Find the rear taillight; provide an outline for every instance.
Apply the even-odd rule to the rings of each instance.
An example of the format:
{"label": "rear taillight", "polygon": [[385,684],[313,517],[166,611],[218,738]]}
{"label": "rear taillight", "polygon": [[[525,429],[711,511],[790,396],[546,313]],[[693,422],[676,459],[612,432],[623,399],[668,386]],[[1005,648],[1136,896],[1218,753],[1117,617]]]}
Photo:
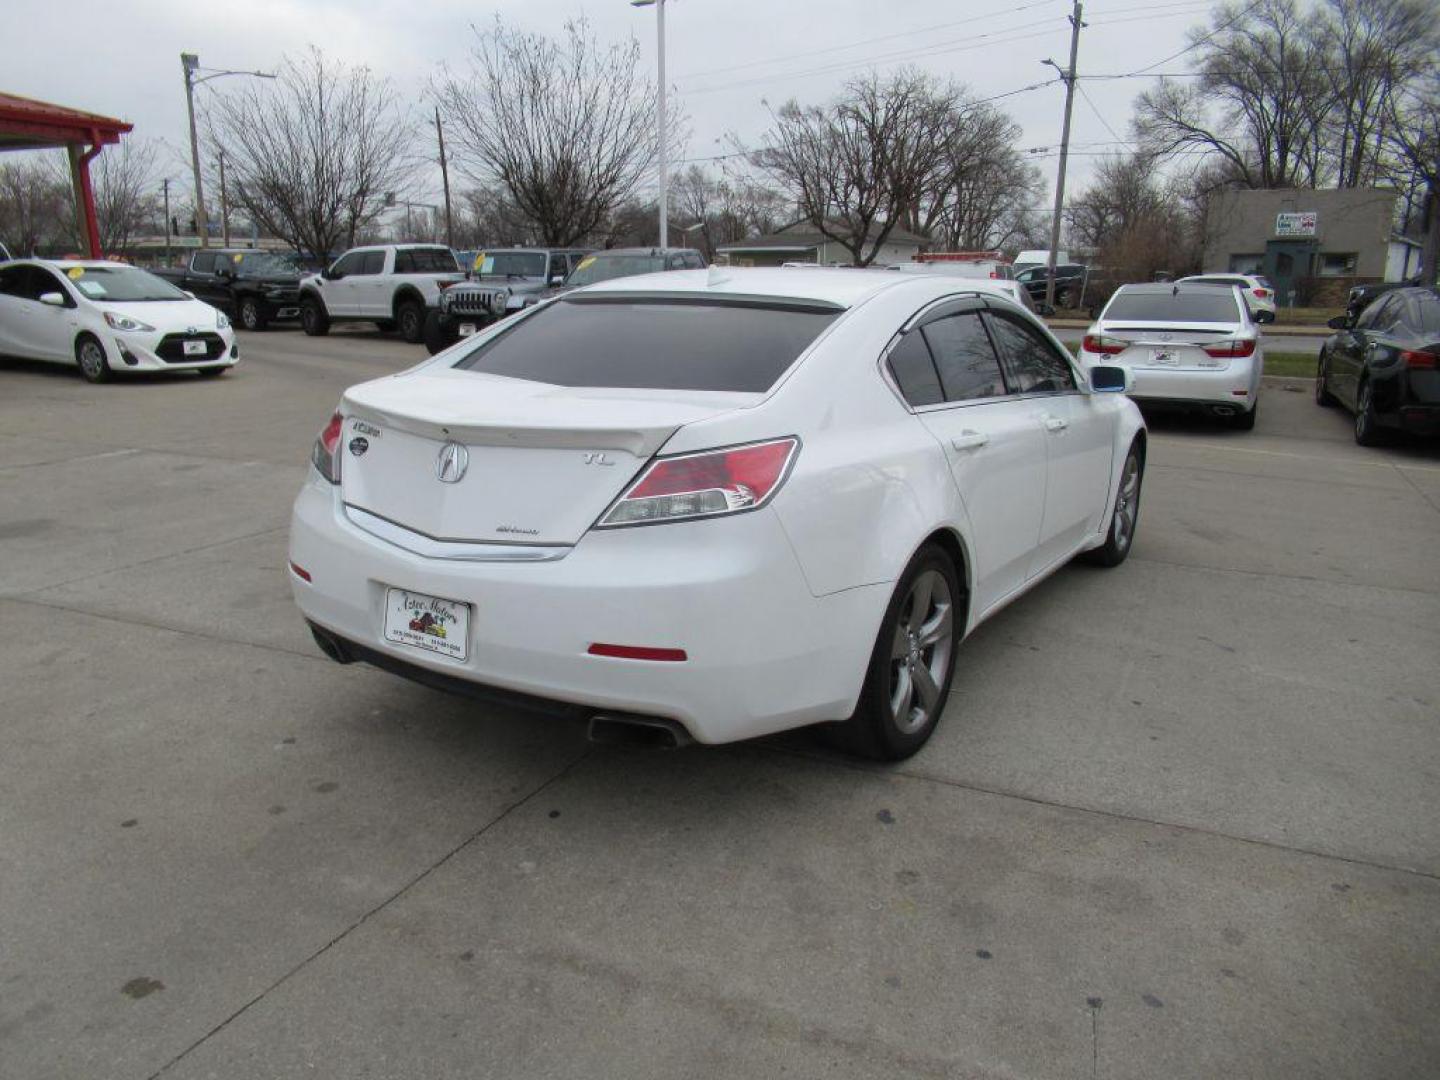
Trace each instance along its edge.
{"label": "rear taillight", "polygon": [[332,484],[338,484],[340,479],[340,461],[339,450],[343,421],[342,413],[336,411],[318,437],[312,450],[311,460],[317,470]]}
{"label": "rear taillight", "polygon": [[1083,337],[1082,348],[1086,351],[1106,355],[1113,355],[1123,352],[1128,345],[1126,341],[1101,335],[1088,334]]}
{"label": "rear taillight", "polygon": [[798,451],[799,440],[792,437],[750,445],[654,460],[625,494],[621,496],[599,522],[599,527],[655,523],[728,514],[753,509],[763,505],[781,486]]}
{"label": "rear taillight", "polygon": [[1407,350],[1401,352],[1400,357],[1407,367],[1413,369],[1435,369],[1437,365],[1437,356],[1432,353]]}
{"label": "rear taillight", "polygon": [[1256,339],[1238,339],[1219,342],[1203,346],[1204,352],[1211,357],[1218,358],[1242,358],[1251,356],[1255,352],[1256,344]]}
{"label": "rear taillight", "polygon": [[1267,289],[1257,287],[1252,289],[1252,293],[1256,298],[1264,299],[1270,295]]}

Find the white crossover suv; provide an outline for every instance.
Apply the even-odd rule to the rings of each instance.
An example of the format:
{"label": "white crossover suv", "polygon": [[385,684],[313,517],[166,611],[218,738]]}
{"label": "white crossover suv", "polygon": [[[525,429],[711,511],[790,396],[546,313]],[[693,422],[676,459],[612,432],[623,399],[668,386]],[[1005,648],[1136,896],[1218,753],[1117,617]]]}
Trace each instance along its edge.
{"label": "white crossover suv", "polygon": [[1038,320],[1016,305],[958,279],[871,271],[712,268],[617,279],[551,299],[495,324],[409,371],[349,388],[314,446],[313,467],[294,504],[288,563],[293,593],[322,650],[341,662],[362,660],[436,686],[567,703],[592,716],[592,736],[650,733],[667,742],[720,743],[825,722],[855,751],[890,760],[915,752],[940,720],[962,639],[987,617],[1082,551],[1110,566],[1124,559],[1134,539],[1147,437],[1123,370],[1099,365],[1086,376]]}
{"label": "white crossover suv", "polygon": [[116,371],[193,371],[216,376],[236,364],[239,355],[228,316],[149,272],[122,263],[75,260],[58,261],[18,260],[0,263],[0,354],[77,365],[83,377],[93,382],[104,382]]}

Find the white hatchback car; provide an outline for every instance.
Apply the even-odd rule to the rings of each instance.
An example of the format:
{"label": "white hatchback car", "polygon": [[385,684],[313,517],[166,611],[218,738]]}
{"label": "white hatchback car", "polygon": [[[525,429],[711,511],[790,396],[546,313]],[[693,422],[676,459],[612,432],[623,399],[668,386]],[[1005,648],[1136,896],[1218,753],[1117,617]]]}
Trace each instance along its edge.
{"label": "white hatchback car", "polygon": [[501,691],[578,706],[591,716],[592,738],[644,735],[666,743],[719,743],[827,721],[855,751],[890,760],[912,754],[930,735],[945,703],[960,640],[985,618],[1082,551],[1109,566],[1123,561],[1135,536],[1146,436],[1122,369],[1100,366],[1084,380],[1064,348],[1028,312],[955,279],[864,270],[712,269],[620,279],[563,295],[502,321],[411,370],[349,388],[315,444],[311,471],[294,504],[289,552],[292,591],[322,650],[341,663],[360,659],[426,683],[486,696]]}
{"label": "white hatchback car", "polygon": [[1123,285],[1115,292],[1083,338],[1080,359],[1086,367],[1098,364],[1123,366],[1133,374],[1131,396],[1144,405],[1206,413],[1245,431],[1254,428],[1263,363],[1263,346],[1259,327],[1253,322],[1238,288],[1169,283]]}
{"label": "white hatchback car", "polygon": [[1277,312],[1276,295],[1273,285],[1264,276],[1221,273],[1211,273],[1180,278],[1178,283],[1192,283],[1239,287],[1254,320],[1263,324],[1275,322]]}
{"label": "white hatchback car", "polygon": [[72,260],[62,261],[19,260],[0,264],[0,354],[78,365],[86,380],[104,382],[114,371],[195,371],[207,375],[219,374],[238,362],[238,350],[227,315],[146,271],[122,263]]}

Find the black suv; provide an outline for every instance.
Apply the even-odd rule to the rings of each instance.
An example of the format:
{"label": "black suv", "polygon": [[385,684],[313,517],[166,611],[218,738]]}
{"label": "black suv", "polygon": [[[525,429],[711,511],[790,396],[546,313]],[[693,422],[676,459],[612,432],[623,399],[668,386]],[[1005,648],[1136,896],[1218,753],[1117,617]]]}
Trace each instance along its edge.
{"label": "black suv", "polygon": [[[1055,284],[1054,303],[1057,308],[1065,308],[1079,303],[1090,268],[1082,264],[1057,264],[1055,268]],[[1038,309],[1046,300],[1048,268],[1042,265],[1030,267],[1016,274],[1016,278],[1027,291]]]}
{"label": "black suv", "polygon": [[[615,278],[668,270],[703,269],[706,265],[703,255],[696,249],[624,248],[588,253],[571,249],[517,249],[485,251],[477,255],[474,280],[446,288],[441,294],[439,307],[427,313],[425,343],[432,355],[499,319],[563,291]],[[560,257],[574,264],[568,275],[558,279],[554,272]],[[540,258],[549,257],[547,277],[542,278],[519,271],[541,269]]]}

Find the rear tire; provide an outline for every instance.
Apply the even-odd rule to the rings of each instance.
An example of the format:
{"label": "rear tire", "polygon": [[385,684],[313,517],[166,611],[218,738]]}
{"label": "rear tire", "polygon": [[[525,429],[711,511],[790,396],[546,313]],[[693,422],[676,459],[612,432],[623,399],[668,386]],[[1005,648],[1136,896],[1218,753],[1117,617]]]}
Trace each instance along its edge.
{"label": "rear tire", "polygon": [[1326,357],[1323,349],[1318,359],[1315,392],[1315,399],[1318,406],[1332,408],[1338,405],[1338,400],[1328,391],[1328,378]]}
{"label": "rear tire", "polygon": [[435,355],[459,341],[459,336],[454,327],[449,321],[443,320],[440,312],[434,308],[427,311],[424,326],[423,339],[429,355]]}
{"label": "rear tire", "polygon": [[322,302],[316,297],[310,296],[302,299],[300,306],[300,320],[304,333],[309,336],[323,336],[329,333],[330,327],[330,320]]}
{"label": "rear tire", "polygon": [[83,377],[91,383],[102,383],[110,380],[112,373],[103,345],[94,335],[86,333],[77,338],[75,349],[76,360]]}
{"label": "rear tire", "polygon": [[249,332],[261,332],[267,329],[269,322],[269,312],[265,305],[253,297],[245,297],[240,302],[238,312],[238,320],[241,327]]}
{"label": "rear tire", "polygon": [[1229,418],[1229,426],[1233,429],[1243,431],[1249,431],[1254,429],[1256,422],[1258,410],[1258,397],[1250,409],[1235,414]]}
{"label": "rear tire", "polygon": [[1114,567],[1125,561],[1131,549],[1138,524],[1141,491],[1143,483],[1143,457],[1138,444],[1132,444],[1122,469],[1119,489],[1105,543],[1100,547],[1085,553],[1086,560],[1102,567]]}
{"label": "rear tire", "polygon": [[1354,439],[1359,446],[1372,447],[1382,445],[1386,440],[1384,429],[1379,424],[1374,405],[1371,384],[1367,381],[1361,383],[1358,393],[1354,424]]}
{"label": "rear tire", "polygon": [[405,342],[412,343],[419,343],[423,340],[426,310],[422,304],[412,300],[405,300],[396,306],[396,321],[400,335]]}
{"label": "rear tire", "polygon": [[936,544],[926,544],[917,552],[902,575],[884,614],[855,712],[845,722],[830,726],[825,732],[832,744],[850,753],[882,761],[897,761],[910,757],[928,741],[944,709],[954,674],[956,653],[963,630],[966,594],[950,556]]}

